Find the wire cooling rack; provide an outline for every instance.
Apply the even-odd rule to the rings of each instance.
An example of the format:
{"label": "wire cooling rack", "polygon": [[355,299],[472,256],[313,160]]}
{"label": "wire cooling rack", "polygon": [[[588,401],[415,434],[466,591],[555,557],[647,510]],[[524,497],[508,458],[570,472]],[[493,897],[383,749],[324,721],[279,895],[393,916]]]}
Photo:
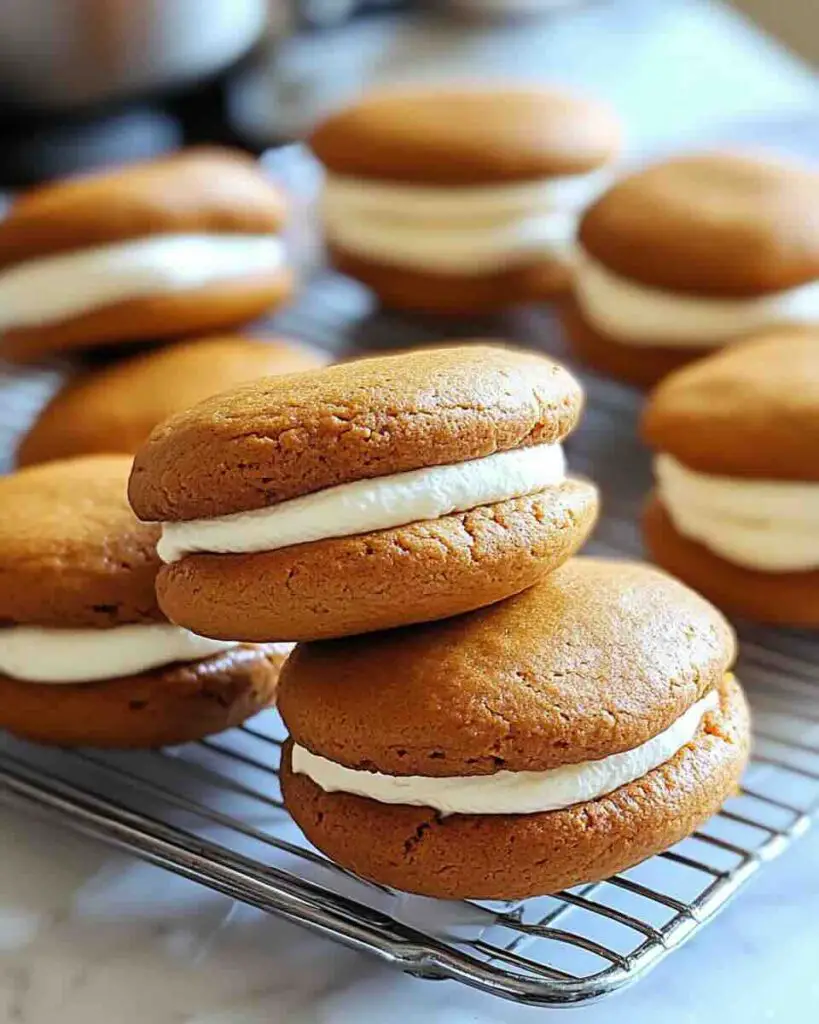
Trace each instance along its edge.
{"label": "wire cooling rack", "polygon": [[[738,671],[755,710],[755,754],[739,794],[696,834],[669,851],[604,882],[545,897],[510,903],[432,901],[366,883],[337,867],[309,845],[283,809],[277,775],[283,731],[276,712],[265,712],[243,727],[202,742],[157,752],[117,754],[40,749],[0,735],[0,798],[56,815],[69,825],[244,902],[297,922],[420,977],[453,980],[523,1003],[564,1007],[600,997],[637,979],[698,930],[754,874],[807,828],[819,801],[819,640],[806,633],[739,626],[742,650]],[[371,315],[365,294],[350,282],[325,274],[311,286],[297,305],[274,320],[275,328],[338,351],[406,345],[450,335],[507,337],[561,354],[559,334],[546,313],[526,312],[493,321],[457,326]],[[649,459],[636,440],[637,397],[629,390],[587,374],[588,409],[582,426],[567,444],[571,466],[599,481],[605,513],[589,550],[606,555],[639,556],[638,509],[650,483]],[[14,438],[59,379],[59,371],[9,372],[0,378],[0,455],[9,469]]]}

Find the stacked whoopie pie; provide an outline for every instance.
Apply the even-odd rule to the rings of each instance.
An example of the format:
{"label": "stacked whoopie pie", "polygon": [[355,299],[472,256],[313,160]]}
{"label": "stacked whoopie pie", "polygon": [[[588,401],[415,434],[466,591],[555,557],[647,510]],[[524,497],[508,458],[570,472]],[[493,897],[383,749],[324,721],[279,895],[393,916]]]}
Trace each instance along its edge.
{"label": "stacked whoopie pie", "polygon": [[592,485],[566,476],[560,444],[578,422],[581,388],[565,370],[539,355],[475,345],[414,352],[254,382],[201,403],[156,428],[135,459],[128,493],[139,518],[162,523],[158,603],[172,621],[206,638],[300,641],[280,677],[280,710],[292,737],[282,764],[282,789],[287,806],[310,840],[351,871],[379,882],[430,896],[515,898],[603,877],[672,844],[695,829],[735,788],[747,754],[748,724],[743,694],[730,673],[735,648],[730,628],[710,604],[657,570],[619,562],[568,561],[592,529],[598,499]]}

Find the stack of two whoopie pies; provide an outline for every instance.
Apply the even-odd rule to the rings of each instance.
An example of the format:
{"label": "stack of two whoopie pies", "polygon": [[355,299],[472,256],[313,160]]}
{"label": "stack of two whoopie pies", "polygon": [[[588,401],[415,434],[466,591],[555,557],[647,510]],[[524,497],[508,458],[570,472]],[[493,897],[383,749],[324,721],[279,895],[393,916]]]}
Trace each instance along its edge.
{"label": "stack of two whoopie pies", "polygon": [[678,841],[714,812],[736,785],[747,753],[748,725],[743,695],[729,671],[734,649],[731,630],[710,605],[662,573],[638,566],[571,557],[591,532],[598,501],[592,484],[566,477],[561,443],[578,421],[583,393],[567,371],[538,355],[478,345],[378,358],[248,384],[204,402],[158,427],[134,459],[130,500],[139,518],[162,523],[157,590],[160,606],[173,622],[211,639],[298,641],[280,677],[278,704],[290,734],[280,774],[286,805],[309,839],[343,866],[381,883],[430,896],[516,898],[606,876]]}

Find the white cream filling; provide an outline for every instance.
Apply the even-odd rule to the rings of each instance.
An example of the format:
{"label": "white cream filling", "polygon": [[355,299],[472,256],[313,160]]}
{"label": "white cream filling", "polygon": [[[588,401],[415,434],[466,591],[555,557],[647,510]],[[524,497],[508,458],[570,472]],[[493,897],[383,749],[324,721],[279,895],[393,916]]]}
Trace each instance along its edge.
{"label": "white cream filling", "polygon": [[734,478],[700,473],[689,468],[668,454],[661,454],[654,460],[660,500],[680,534],[697,541],[731,562],[752,569],[766,572],[803,571],[819,568],[819,483]]}
{"label": "white cream filling", "polygon": [[534,493],[565,480],[565,461],[562,446],[544,444],[504,451],[462,463],[429,467],[340,485],[265,508],[208,519],[164,523],[157,549],[160,558],[168,564],[194,552],[241,553],[268,551],[299,544],[378,531],[436,518],[477,507]]}
{"label": "white cream filling", "polygon": [[634,749],[599,759],[542,771],[500,771],[492,775],[460,777],[396,776],[347,768],[296,745],[291,752],[293,773],[305,774],[325,792],[346,792],[383,803],[429,807],[443,814],[531,814],[558,810],[600,798],[648,773],[674,756],[694,738],[705,715],[719,707],[719,693],[713,690],[686,710],[669,728]]}
{"label": "white cream filling", "polygon": [[284,264],[284,249],[281,239],[268,235],[216,234],[180,234],[152,236],[30,260],[0,271],[0,329],[36,327],[61,321],[116,303],[145,297],[171,294],[254,275],[278,272]]}
{"label": "white cream filling", "polygon": [[49,628],[25,625],[0,628],[0,674],[35,683],[66,684],[90,682],[135,674],[171,663],[197,661],[238,645],[236,641],[219,641],[202,637],[169,623],[125,624],[111,628],[91,629]]}
{"label": "white cream filling", "polygon": [[507,185],[472,187],[436,187],[414,186],[328,176],[323,202],[325,228],[329,240],[355,256],[424,271],[458,274],[487,272],[543,257],[571,259],[579,213],[604,188],[611,175],[607,170],[587,174]]}
{"label": "white cream filling", "polygon": [[658,345],[668,348],[716,347],[761,329],[782,325],[819,324],[819,281],[796,288],[750,298],[720,298],[691,295],[653,288],[615,274],[584,252],[578,251],[574,284],[576,300],[586,320],[593,326],[616,340],[636,347]]}

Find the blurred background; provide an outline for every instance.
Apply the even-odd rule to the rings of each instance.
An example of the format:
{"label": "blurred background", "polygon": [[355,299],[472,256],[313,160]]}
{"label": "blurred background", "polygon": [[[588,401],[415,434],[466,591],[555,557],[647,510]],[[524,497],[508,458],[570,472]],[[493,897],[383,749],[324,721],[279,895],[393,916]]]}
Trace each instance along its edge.
{"label": "blurred background", "polygon": [[524,77],[575,86],[611,99],[625,119],[633,151],[657,150],[691,140],[761,138],[814,149],[818,90],[811,67],[819,58],[819,5],[813,0],[511,0],[189,0],[0,0],[0,186],[17,186],[90,167],[149,156],[191,142],[228,142],[259,153],[297,138],[320,112],[377,81],[451,77]]}

